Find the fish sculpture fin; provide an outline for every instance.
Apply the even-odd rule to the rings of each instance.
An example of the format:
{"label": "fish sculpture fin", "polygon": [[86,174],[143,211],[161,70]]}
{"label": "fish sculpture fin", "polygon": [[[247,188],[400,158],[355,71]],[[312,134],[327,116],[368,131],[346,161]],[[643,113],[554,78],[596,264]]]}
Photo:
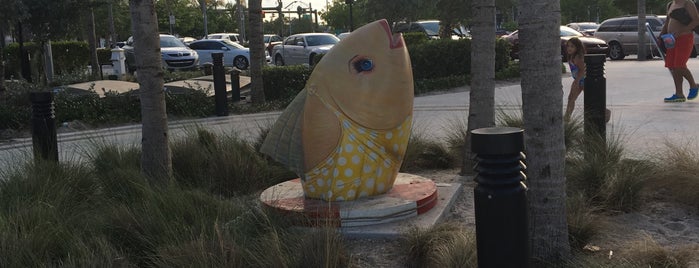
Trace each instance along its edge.
{"label": "fish sculpture fin", "polygon": [[304,165],[304,160],[302,141],[302,127],[304,106],[307,98],[307,92],[305,88],[294,99],[280,116],[269,131],[259,151],[269,156],[276,161],[282,164],[301,177],[305,174]]}

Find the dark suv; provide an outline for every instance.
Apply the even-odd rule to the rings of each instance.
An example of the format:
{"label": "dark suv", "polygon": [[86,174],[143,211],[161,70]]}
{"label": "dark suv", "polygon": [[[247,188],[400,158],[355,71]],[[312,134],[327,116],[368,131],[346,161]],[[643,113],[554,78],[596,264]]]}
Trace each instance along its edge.
{"label": "dark suv", "polygon": [[[439,39],[440,21],[438,20],[419,20],[421,21],[407,22],[400,22],[396,23],[393,29],[393,32],[397,33],[416,32],[420,32],[425,34],[428,38],[433,39]],[[470,38],[469,33],[463,26],[459,26],[452,29],[452,39]]]}
{"label": "dark suv", "polygon": [[[612,60],[621,60],[627,55],[638,54],[638,16],[628,16],[626,17],[621,17],[608,19],[602,22],[594,34],[594,37],[604,40],[609,46],[609,58]],[[650,15],[646,17],[646,21],[650,26],[656,38],[662,29],[665,18],[664,16],[656,16]],[[646,44],[644,47],[649,58],[655,55],[660,55],[655,47],[651,42],[650,35],[646,32]],[[695,34],[695,44],[692,53],[692,57],[697,57],[698,38]]]}

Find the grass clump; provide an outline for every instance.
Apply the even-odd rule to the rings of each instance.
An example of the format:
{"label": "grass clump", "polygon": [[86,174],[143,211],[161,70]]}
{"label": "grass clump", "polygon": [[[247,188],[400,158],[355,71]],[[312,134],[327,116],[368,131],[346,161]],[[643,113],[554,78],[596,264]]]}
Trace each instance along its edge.
{"label": "grass clump", "polygon": [[656,157],[659,164],[658,169],[660,172],[654,176],[650,183],[650,188],[654,189],[659,192],[665,192],[664,196],[668,196],[672,200],[699,209],[699,195],[696,194],[696,189],[699,189],[699,154],[693,150],[692,146],[681,145],[666,143],[666,149],[661,151]]}
{"label": "grass clump", "polygon": [[419,133],[413,132],[410,138],[406,151],[403,162],[400,168],[400,172],[410,172],[425,169],[447,169],[452,167],[454,162],[454,158],[447,148],[441,143],[429,139],[424,135]]}
{"label": "grass clump", "polygon": [[407,254],[407,258],[408,267],[477,267],[477,261],[475,234],[453,222],[447,222],[428,229],[412,228],[401,237],[401,244]]}

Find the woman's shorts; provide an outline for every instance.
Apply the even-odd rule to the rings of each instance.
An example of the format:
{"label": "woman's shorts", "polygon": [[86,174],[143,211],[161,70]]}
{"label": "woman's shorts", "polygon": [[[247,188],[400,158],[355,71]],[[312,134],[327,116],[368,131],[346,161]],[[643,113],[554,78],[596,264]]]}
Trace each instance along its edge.
{"label": "woman's shorts", "polygon": [[665,67],[672,69],[673,68],[686,68],[686,65],[694,45],[694,35],[690,32],[691,33],[680,34],[679,36],[675,36],[675,44],[673,48],[667,49],[665,60]]}

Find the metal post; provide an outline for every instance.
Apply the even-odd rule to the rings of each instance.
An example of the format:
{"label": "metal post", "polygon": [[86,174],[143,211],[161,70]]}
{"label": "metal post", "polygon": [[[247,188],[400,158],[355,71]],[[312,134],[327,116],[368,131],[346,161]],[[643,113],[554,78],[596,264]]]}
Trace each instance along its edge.
{"label": "metal post", "polygon": [[240,99],[240,71],[233,69],[230,74],[231,94],[231,100],[234,102],[238,102]]}
{"label": "metal post", "polygon": [[523,130],[519,128],[505,127],[478,128],[471,132],[471,151],[476,154],[474,171],[478,174],[474,179],[478,184],[474,190],[474,202],[475,208],[478,267],[527,267],[529,262],[528,219],[528,210],[526,193],[527,188],[523,181],[527,179],[523,171],[527,168],[522,161],[526,158],[522,152],[524,148]]}
{"label": "metal post", "polygon": [[34,157],[36,159],[51,160],[49,161],[58,162],[58,158],[57,135],[55,122],[53,96],[51,92],[31,92],[30,97],[32,112],[31,122],[32,124],[32,137]]}
{"label": "metal post", "polygon": [[225,74],[223,64],[223,53],[212,53],[213,65],[213,76],[215,96],[215,111],[217,116],[228,116],[227,97],[225,79]]}
{"label": "metal post", "polygon": [[604,76],[604,64],[606,56],[602,54],[591,54],[585,55],[586,73],[584,84],[585,89],[584,100],[584,131],[586,136],[597,135],[604,141],[606,140],[606,120],[605,116],[606,110],[606,79]]}

